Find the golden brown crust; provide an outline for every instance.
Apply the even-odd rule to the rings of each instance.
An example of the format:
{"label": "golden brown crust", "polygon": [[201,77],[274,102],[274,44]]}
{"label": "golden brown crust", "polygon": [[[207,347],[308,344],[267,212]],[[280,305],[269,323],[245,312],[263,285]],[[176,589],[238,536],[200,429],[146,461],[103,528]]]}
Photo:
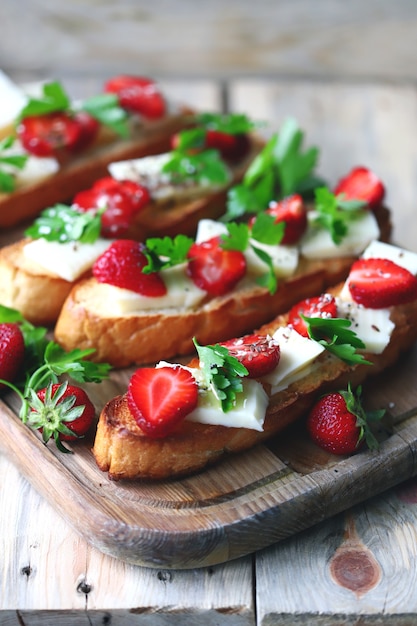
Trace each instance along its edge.
{"label": "golden brown crust", "polygon": [[[417,338],[417,301],[409,305],[393,308],[391,318],[396,323],[390,342],[381,355],[365,355],[374,365],[349,366],[327,352],[323,353],[318,360],[319,366],[308,375],[270,398],[263,432],[247,429],[205,425],[184,420],[174,433],[163,439],[153,439],[146,437],[137,425],[129,411],[126,394],[113,399],[103,409],[100,416],[93,451],[97,463],[101,470],[108,472],[111,479],[164,479],[188,474],[202,469],[229,453],[234,453],[250,448],[275,435],[306,413],[320,394],[328,390],[346,387],[349,382],[354,386],[394,364],[402,352],[406,351]],[[286,315],[282,315],[277,320],[262,328],[261,332],[273,333],[277,327],[286,323]]]}
{"label": "golden brown crust", "polygon": [[5,228],[14,226],[37,215],[40,211],[59,202],[70,202],[76,193],[80,190],[89,188],[97,178],[109,176],[107,168],[111,162],[161,153],[170,149],[170,143],[171,135],[189,125],[191,111],[185,108],[177,114],[170,115],[157,123],[146,125],[139,130],[134,138],[128,140],[114,139],[110,141],[101,141],[82,155],[62,166],[57,173],[36,184],[23,187],[8,195],[2,194],[0,198],[0,227]]}
{"label": "golden brown crust", "polygon": [[64,302],[71,290],[73,283],[49,274],[45,270],[35,267],[33,263],[25,261],[23,249],[28,240],[24,239],[0,249],[0,304],[16,309],[31,323],[45,326],[54,325]]}
{"label": "golden brown crust", "polygon": [[[280,282],[278,290],[272,296],[267,290],[260,287],[241,288],[223,296],[212,299],[196,309],[185,312],[177,310],[150,311],[140,314],[121,317],[112,317],[98,313],[94,301],[97,296],[97,282],[92,278],[79,282],[71,291],[62,309],[55,328],[55,339],[66,351],[78,347],[84,349],[95,349],[94,360],[108,362],[115,367],[124,367],[134,364],[141,364],[191,353],[193,349],[193,336],[203,345],[242,335],[263,324],[290,308],[296,302],[320,292],[344,279],[354,259],[349,257],[320,261],[302,260],[294,276]],[[384,238],[389,229],[389,212],[382,208],[378,216]]]}

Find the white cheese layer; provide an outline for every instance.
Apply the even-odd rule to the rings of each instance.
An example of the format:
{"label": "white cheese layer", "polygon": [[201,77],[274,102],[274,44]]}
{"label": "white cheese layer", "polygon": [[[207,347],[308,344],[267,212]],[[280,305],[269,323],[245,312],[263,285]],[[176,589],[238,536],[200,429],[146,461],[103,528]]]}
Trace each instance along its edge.
{"label": "white cheese layer", "polygon": [[[170,158],[169,152],[161,154],[135,159],[111,163],[108,167],[110,175],[117,180],[132,180],[146,187],[150,194],[152,199],[157,202],[178,201],[200,196],[205,193],[214,191],[222,187],[215,185],[208,179],[197,182],[193,179],[177,185],[172,184],[169,174],[162,173],[162,168]],[[233,177],[230,172],[229,181]]]}
{"label": "white cheese layer", "polygon": [[119,317],[137,314],[146,311],[155,310],[180,309],[184,310],[192,308],[198,305],[206,297],[206,292],[198,288],[187,276],[184,271],[185,265],[180,265],[161,271],[160,274],[167,288],[167,292],[165,296],[151,297],[145,296],[126,289],[107,284],[100,284],[100,291],[106,310],[106,315]]}
{"label": "white cheese layer", "polygon": [[276,368],[261,379],[272,385],[271,393],[274,394],[286,388],[292,383],[308,374],[315,359],[324,351],[324,347],[320,344],[308,338],[304,337],[291,327],[279,327],[272,337],[280,346],[280,359]]}
{"label": "white cheese layer", "polygon": [[25,155],[27,158],[23,168],[21,169],[11,166],[7,164],[3,164],[3,169],[14,176],[17,188],[31,185],[41,181],[55,174],[59,169],[59,163],[55,158],[49,157],[42,158],[27,154],[18,140],[15,140],[12,146],[3,152],[3,156]]}
{"label": "white cheese layer", "polygon": [[390,320],[390,308],[378,309],[368,309],[352,301],[336,298],[337,306],[337,316],[351,321],[351,325],[350,329],[364,342],[366,351],[376,354],[381,354],[389,342],[392,332],[395,327],[394,323]]}
{"label": "white cheese layer", "polygon": [[12,124],[20,112],[27,102],[27,97],[24,91],[13,82],[4,72],[0,70],[0,138],[10,134]]}
{"label": "white cheese layer", "polygon": [[363,258],[382,258],[387,259],[406,269],[416,276],[417,273],[417,254],[413,252],[404,249],[400,247],[376,240],[370,243],[362,255]]}
{"label": "white cheese layer", "polygon": [[76,242],[69,242],[63,243],[47,241],[41,238],[32,241],[25,245],[22,252],[27,260],[46,270],[50,273],[67,281],[73,282],[77,279],[85,272],[91,268],[97,258],[107,249],[111,242],[109,239],[99,239],[95,242],[91,244]]}
{"label": "white cheese layer", "polygon": [[301,254],[308,259],[321,259],[348,256],[356,256],[362,253],[371,242],[379,237],[379,229],[377,221],[374,215],[371,211],[364,211],[361,216],[349,222],[347,234],[343,238],[340,244],[336,244],[332,239],[328,230],[314,224],[314,220],[317,214],[314,210],[309,213],[309,225],[307,231],[301,240],[300,245]]}

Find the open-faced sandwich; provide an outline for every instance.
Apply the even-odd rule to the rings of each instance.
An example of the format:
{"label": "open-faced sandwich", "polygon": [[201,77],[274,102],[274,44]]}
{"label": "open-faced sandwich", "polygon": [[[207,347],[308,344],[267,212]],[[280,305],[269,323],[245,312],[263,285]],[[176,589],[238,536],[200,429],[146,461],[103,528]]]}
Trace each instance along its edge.
{"label": "open-faced sandwich", "polygon": [[[55,339],[65,350],[95,348],[94,359],[110,363],[116,367],[147,363],[181,354],[189,354],[193,348],[193,337],[203,345],[242,334],[265,323],[300,300],[320,292],[344,279],[354,259],[375,239],[388,240],[390,233],[390,212],[382,206],[384,187],[371,171],[356,167],[332,192],[326,186],[316,189],[314,202],[309,211],[300,194],[291,195],[261,211],[248,221],[200,221],[195,241],[185,236],[150,238],[145,243],[127,239],[114,241],[94,263],[91,277],[78,281],[71,290],[61,310],[55,329]],[[356,185],[359,175],[362,182],[362,189]]]}
{"label": "open-faced sandwich", "polygon": [[[198,356],[186,366],[162,361],[151,367],[138,368],[131,376],[126,393],[111,400],[101,412],[93,450],[98,466],[113,479],[165,479],[192,473],[230,454],[247,449],[271,437],[308,412],[320,395],[330,390],[347,388],[349,394],[368,377],[392,365],[417,338],[417,254],[380,242],[373,242],[353,265],[345,282],[311,299],[298,303],[287,312],[248,336],[217,344],[203,346],[195,341]],[[363,420],[356,425],[359,440],[365,428]],[[350,407],[355,412],[355,402]]]}
{"label": "open-faced sandwich", "polygon": [[76,191],[88,188],[96,179],[107,175],[107,165],[115,161],[160,153],[170,149],[172,135],[193,124],[193,114],[188,107],[170,104],[155,82],[148,78],[122,75],[113,77],[105,83],[102,93],[79,102],[72,101],[59,81],[46,82],[27,93],[2,75],[0,81],[0,93],[5,109],[3,113],[3,126],[0,130],[0,227],[10,227],[33,217],[46,207],[72,199]]}

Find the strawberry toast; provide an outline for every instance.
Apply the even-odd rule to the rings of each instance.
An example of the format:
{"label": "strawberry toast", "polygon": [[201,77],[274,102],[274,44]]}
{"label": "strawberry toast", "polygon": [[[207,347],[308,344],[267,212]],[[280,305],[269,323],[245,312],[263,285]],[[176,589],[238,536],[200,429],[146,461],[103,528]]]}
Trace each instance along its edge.
{"label": "strawberry toast", "polygon": [[77,191],[88,187],[97,179],[107,174],[107,167],[111,162],[163,152],[170,149],[171,136],[192,123],[192,113],[188,107],[170,105],[154,80],[143,77],[117,76],[106,81],[102,93],[81,102],[72,102],[62,85],[56,80],[39,85],[36,93],[26,93],[21,89],[20,98],[16,97],[17,86],[11,85],[8,92],[3,93],[2,101],[6,101],[9,91],[17,109],[13,123],[0,130],[0,227],[10,227],[33,217],[46,207],[72,198]]}
{"label": "strawberry toast", "polygon": [[[389,211],[382,206],[383,193],[368,203],[369,189],[375,190],[375,185],[366,188],[361,198],[349,199],[349,186],[358,174],[356,169],[338,187],[338,196],[323,186],[316,190],[314,203],[310,211],[298,193],[270,205],[247,222],[201,220],[195,241],[180,234],[174,238],[151,238],[142,243],[127,239],[114,241],[94,263],[91,277],[77,282],[70,292],[61,310],[55,329],[55,339],[66,351],[76,347],[95,349],[94,359],[111,363],[115,367],[147,363],[181,354],[190,354],[193,348],[193,336],[202,344],[225,340],[232,336],[243,334],[267,322],[299,300],[311,296],[344,279],[354,259],[375,239],[388,240],[390,233]],[[378,189],[383,184],[367,169],[368,180],[377,180]]]}
{"label": "strawberry toast", "polygon": [[[97,465],[113,479],[165,479],[193,473],[226,456],[249,448],[271,437],[308,412],[322,393],[346,387],[350,391],[369,377],[394,364],[417,338],[417,254],[380,242],[372,242],[359,260],[354,262],[345,282],[309,300],[302,300],[286,313],[249,335],[218,344],[201,346],[195,339],[197,357],[187,365],[159,362],[156,366],[137,369],[130,378],[126,393],[109,401],[101,412],[93,449]],[[315,429],[317,435],[317,415],[314,415]]]}

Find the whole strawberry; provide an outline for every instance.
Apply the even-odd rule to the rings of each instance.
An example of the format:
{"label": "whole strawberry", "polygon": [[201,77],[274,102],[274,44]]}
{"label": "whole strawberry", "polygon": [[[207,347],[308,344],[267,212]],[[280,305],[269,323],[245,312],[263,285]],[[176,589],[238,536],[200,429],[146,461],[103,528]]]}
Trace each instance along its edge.
{"label": "whole strawberry", "polygon": [[[9,382],[14,382],[23,364],[25,348],[23,335],[18,325],[14,323],[0,323],[0,379]],[[4,388],[4,384],[0,384],[0,389]]]}
{"label": "whole strawberry", "polygon": [[384,415],[384,410],[375,411],[366,413],[361,403],[361,387],[357,389],[356,394],[352,391],[349,384],[347,391],[330,392],[319,399],[310,412],[307,419],[307,429],[312,440],[323,449],[337,455],[351,454],[356,452],[365,442],[370,449],[376,449],[378,444],[369,427],[369,421],[379,420]]}
{"label": "whole strawberry", "polygon": [[67,448],[62,445],[61,441],[73,441],[85,435],[93,423],[95,416],[95,408],[85,391],[79,387],[66,382],[51,384],[37,391],[31,390],[29,399],[30,409],[27,420],[29,426],[41,432],[44,444],[53,438],[60,452],[68,452]]}

